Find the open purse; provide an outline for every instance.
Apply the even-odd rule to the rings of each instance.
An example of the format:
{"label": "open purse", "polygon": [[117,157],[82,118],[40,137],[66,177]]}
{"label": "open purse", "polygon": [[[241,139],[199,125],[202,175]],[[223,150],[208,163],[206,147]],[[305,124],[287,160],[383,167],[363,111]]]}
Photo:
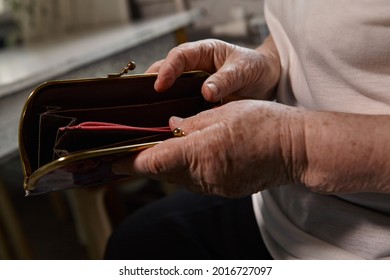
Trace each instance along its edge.
{"label": "open purse", "polygon": [[209,74],[200,71],[188,72],[181,75],[170,89],[163,93],[158,93],[153,89],[157,74],[149,74],[121,76],[135,64],[129,63],[128,67],[123,69],[121,73],[102,78],[46,82],[36,88],[27,99],[21,117],[19,129],[19,146],[24,174],[24,188],[28,196],[58,190],[102,184],[124,178],[124,176],[115,175],[111,170],[112,161],[150,147],[174,136],[168,125],[170,116],[189,117],[217,105],[206,101],[201,94],[201,86]]}

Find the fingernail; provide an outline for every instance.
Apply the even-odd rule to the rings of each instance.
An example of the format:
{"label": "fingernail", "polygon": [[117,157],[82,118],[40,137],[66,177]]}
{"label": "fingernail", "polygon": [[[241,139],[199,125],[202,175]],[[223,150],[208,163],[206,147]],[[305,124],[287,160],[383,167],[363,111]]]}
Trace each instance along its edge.
{"label": "fingernail", "polygon": [[173,115],[170,119],[170,123],[171,127],[176,128],[180,128],[183,121],[183,118],[178,117],[174,116]]}
{"label": "fingernail", "polygon": [[160,82],[161,84],[160,79],[157,78],[154,84],[154,89],[158,92],[160,92],[161,88],[160,90]]}
{"label": "fingernail", "polygon": [[209,81],[206,85],[209,89],[212,95],[213,99],[219,99],[219,92],[217,87],[214,83],[210,82]]}

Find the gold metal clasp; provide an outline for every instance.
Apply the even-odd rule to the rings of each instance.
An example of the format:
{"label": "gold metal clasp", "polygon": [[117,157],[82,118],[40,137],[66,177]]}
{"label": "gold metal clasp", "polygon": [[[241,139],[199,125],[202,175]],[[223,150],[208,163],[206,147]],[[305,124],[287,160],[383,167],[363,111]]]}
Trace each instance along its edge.
{"label": "gold metal clasp", "polygon": [[135,62],[131,61],[126,65],[128,66],[124,67],[120,73],[112,73],[107,75],[107,78],[118,78],[125,74],[126,74],[130,71],[134,70],[136,67],[136,66]]}
{"label": "gold metal clasp", "polygon": [[185,133],[182,128],[175,128],[173,131],[173,135],[176,137],[180,137],[185,136]]}

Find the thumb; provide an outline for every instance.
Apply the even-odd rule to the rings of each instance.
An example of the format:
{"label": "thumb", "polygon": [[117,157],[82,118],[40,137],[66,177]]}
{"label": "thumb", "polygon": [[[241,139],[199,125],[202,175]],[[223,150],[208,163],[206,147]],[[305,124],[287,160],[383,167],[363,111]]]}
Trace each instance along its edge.
{"label": "thumb", "polygon": [[158,179],[159,176],[177,171],[186,166],[186,160],[182,141],[186,139],[176,139],[167,140],[157,145],[144,150],[136,154],[115,161],[112,166],[112,170],[115,174],[122,175],[132,175],[152,177]]}
{"label": "thumb", "polygon": [[202,94],[206,100],[214,102],[218,101],[242,88],[244,82],[241,75],[239,74],[241,70],[237,69],[237,65],[230,63],[226,63],[215,73],[208,78],[204,83],[202,87]]}
{"label": "thumb", "polygon": [[112,169],[114,173],[121,175],[142,175],[151,177],[156,176],[160,176],[182,170],[188,167],[188,154],[192,152],[185,149],[191,148],[196,149],[197,145],[193,144],[198,142],[197,134],[205,128],[213,125],[218,122],[218,116],[222,114],[218,111],[223,107],[219,107],[214,109],[204,111],[194,116],[188,118],[170,117],[169,124],[171,129],[180,128],[184,137],[193,134],[189,137],[168,139],[153,147],[149,148],[129,157],[116,161],[113,165]]}
{"label": "thumb", "polygon": [[205,128],[213,125],[219,122],[219,115],[220,117],[222,107],[215,107],[217,108],[210,109],[199,113],[191,117],[186,118],[182,118],[174,116],[169,119],[169,125],[172,131],[176,129],[180,128],[181,132],[181,136],[185,136],[197,131],[199,131]]}

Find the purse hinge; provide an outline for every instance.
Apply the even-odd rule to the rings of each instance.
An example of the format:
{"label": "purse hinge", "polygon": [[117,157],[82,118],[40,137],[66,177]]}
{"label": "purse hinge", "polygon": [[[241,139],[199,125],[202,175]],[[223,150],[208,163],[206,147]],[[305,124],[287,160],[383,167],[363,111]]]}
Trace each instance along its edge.
{"label": "purse hinge", "polygon": [[135,62],[131,61],[126,65],[128,66],[124,67],[120,73],[112,73],[107,75],[107,78],[118,78],[125,74],[126,74],[130,71],[134,70],[136,67],[136,66]]}

